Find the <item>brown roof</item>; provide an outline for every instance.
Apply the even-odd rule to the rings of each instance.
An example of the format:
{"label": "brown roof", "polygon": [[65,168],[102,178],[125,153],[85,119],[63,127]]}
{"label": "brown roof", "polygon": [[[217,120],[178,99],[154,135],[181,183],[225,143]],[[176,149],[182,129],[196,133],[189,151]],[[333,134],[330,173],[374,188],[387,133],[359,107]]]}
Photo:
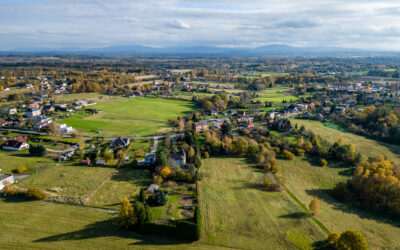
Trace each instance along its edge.
{"label": "brown roof", "polygon": [[15,148],[20,148],[24,142],[23,142],[16,140],[10,140],[6,141],[3,145],[4,148],[4,146],[8,147]]}

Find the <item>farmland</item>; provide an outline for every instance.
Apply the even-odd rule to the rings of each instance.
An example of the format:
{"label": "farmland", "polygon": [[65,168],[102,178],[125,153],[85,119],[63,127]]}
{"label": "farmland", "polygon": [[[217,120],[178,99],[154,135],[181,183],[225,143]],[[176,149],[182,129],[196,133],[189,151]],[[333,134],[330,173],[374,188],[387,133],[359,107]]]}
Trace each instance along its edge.
{"label": "farmland", "polygon": [[0,201],[0,233],[0,244],[3,249],[28,249],[32,248],[41,249],[122,249],[130,248],[153,249],[156,247],[160,249],[174,249],[178,248],[183,249],[193,248],[198,249],[216,249],[216,246],[209,246],[197,243],[193,244],[189,243],[155,236],[140,235],[130,231],[119,230],[114,221],[115,215],[105,210],[83,207],[78,207],[59,204],[39,202],[19,202],[19,200],[6,200],[2,198]]}
{"label": "farmland", "polygon": [[311,130],[320,136],[324,139],[331,143],[336,142],[340,136],[341,136],[346,143],[353,143],[355,146],[357,151],[361,153],[364,159],[366,159],[370,156],[374,156],[380,154],[389,156],[393,160],[399,161],[400,146],[396,145],[379,142],[365,137],[346,132],[342,132],[335,129],[323,126],[325,125],[318,121],[303,120],[297,119],[292,119],[292,123],[295,124],[297,123],[299,127],[303,125],[305,126],[306,130]]}
{"label": "farmland", "polygon": [[104,131],[104,136],[133,135],[141,136],[170,131],[171,129],[168,120],[183,115],[187,112],[191,111],[193,107],[189,102],[163,99],[136,97],[132,99],[118,98],[111,101],[91,106],[91,108],[102,110],[102,113],[90,116],[78,112],[71,117],[65,119],[60,121],[68,125],[86,132]]}
{"label": "farmland", "polygon": [[328,167],[322,167],[310,164],[310,159],[299,157],[292,161],[280,160],[283,179],[288,188],[292,191],[303,204],[308,204],[314,196],[320,200],[321,212],[316,216],[330,231],[337,232],[342,232],[349,229],[361,232],[366,238],[371,249],[400,248],[400,244],[396,239],[400,232],[399,224],[388,220],[384,220],[360,209],[338,202],[330,196],[329,191],[336,183],[347,180],[352,174],[347,165],[334,164],[328,163]]}
{"label": "farmland", "polygon": [[0,164],[1,168],[4,173],[11,173],[11,171],[19,167],[26,167],[28,171],[27,173],[31,173],[42,167],[46,167],[53,164],[51,160],[44,158],[40,157],[36,157],[30,156],[27,150],[20,152],[10,152],[0,151],[0,162],[3,164]]}
{"label": "farmland", "polygon": [[234,248],[251,248],[258,249],[267,247],[271,249],[284,248],[288,249],[296,247],[306,249],[310,248],[313,241],[324,239],[324,233],[308,218],[299,219],[292,215],[301,212],[298,206],[285,193],[260,191],[254,184],[261,179],[263,174],[249,165],[241,158],[213,158],[204,160],[200,173],[202,178],[199,182],[199,195],[200,205],[203,215],[203,226],[205,241],[209,244]]}
{"label": "farmland", "polygon": [[294,89],[287,87],[274,87],[272,88],[268,88],[259,93],[257,98],[254,99],[254,101],[259,101],[263,102],[267,101],[272,102],[275,104],[283,103],[281,102],[285,99],[288,103],[290,100],[295,101],[299,98],[287,93],[287,92]]}

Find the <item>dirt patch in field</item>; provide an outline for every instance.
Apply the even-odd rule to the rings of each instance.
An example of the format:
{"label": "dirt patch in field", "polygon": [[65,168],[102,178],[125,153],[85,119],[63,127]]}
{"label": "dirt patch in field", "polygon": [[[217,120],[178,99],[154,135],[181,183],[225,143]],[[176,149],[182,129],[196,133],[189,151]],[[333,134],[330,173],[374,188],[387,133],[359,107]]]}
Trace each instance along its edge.
{"label": "dirt patch in field", "polygon": [[194,196],[190,194],[185,194],[183,195],[179,195],[179,204],[183,205],[186,204],[192,204],[193,202]]}

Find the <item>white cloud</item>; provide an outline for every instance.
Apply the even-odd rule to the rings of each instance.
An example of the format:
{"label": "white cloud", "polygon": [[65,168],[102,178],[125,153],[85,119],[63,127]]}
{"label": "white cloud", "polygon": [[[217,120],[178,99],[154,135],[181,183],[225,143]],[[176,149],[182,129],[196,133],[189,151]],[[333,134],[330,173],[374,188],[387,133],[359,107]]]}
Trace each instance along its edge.
{"label": "white cloud", "polygon": [[254,0],[250,1],[234,0],[153,0],[149,1],[129,0],[71,0],[67,1],[57,0],[1,0],[0,5],[0,50],[21,47],[62,47],[69,46],[96,47],[109,45],[138,44],[157,46],[202,45],[227,46],[231,47],[256,46],[273,43],[281,43],[294,45],[359,47],[364,48],[400,49],[400,2],[393,0],[302,0]]}

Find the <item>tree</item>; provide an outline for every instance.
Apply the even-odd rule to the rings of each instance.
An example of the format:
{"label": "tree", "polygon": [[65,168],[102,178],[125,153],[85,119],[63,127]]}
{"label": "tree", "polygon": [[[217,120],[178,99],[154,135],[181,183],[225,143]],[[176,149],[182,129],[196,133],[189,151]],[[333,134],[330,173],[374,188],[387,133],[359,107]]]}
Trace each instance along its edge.
{"label": "tree", "polygon": [[341,249],[358,250],[364,250],[368,249],[368,245],[364,237],[360,232],[356,231],[348,230],[341,234],[341,235],[337,242],[337,248],[341,250]]}
{"label": "tree", "polygon": [[232,127],[230,123],[226,122],[224,122],[221,127],[221,131],[223,135],[230,135],[232,131]]}
{"label": "tree", "polygon": [[143,188],[141,188],[139,196],[139,201],[143,202],[144,204],[146,200],[146,197],[145,192]]}
{"label": "tree", "polygon": [[46,148],[42,145],[30,144],[29,147],[29,153],[33,156],[44,156],[46,152]]}
{"label": "tree", "polygon": [[286,159],[291,160],[295,159],[295,155],[291,152],[287,150],[283,150],[281,154],[282,158]]}
{"label": "tree", "polygon": [[161,190],[157,190],[153,195],[153,201],[154,205],[158,206],[162,206],[165,205],[165,204],[167,200],[165,193]]}
{"label": "tree", "polygon": [[318,198],[314,197],[310,203],[309,206],[309,210],[311,211],[312,215],[317,215],[319,213],[320,207],[319,201]]}
{"label": "tree", "polygon": [[160,173],[161,175],[164,179],[168,177],[171,173],[171,171],[169,167],[167,166],[163,168]]}
{"label": "tree", "polygon": [[119,148],[115,153],[115,157],[118,159],[123,159],[125,155],[124,150],[121,148]]}
{"label": "tree", "polygon": [[193,147],[190,147],[188,151],[188,159],[191,161],[193,161],[195,156],[195,151]]}
{"label": "tree", "polygon": [[151,222],[151,213],[147,205],[146,205],[141,202],[135,201],[133,204],[133,212],[135,220],[135,226],[138,228],[140,228],[143,224]]}
{"label": "tree", "polygon": [[320,166],[325,167],[327,165],[327,161],[325,159],[321,158],[320,158],[319,162]]}
{"label": "tree", "polygon": [[124,197],[122,202],[121,203],[119,214],[118,213],[119,226],[122,228],[128,229],[129,228],[133,225],[135,221],[134,214],[134,210],[131,204],[127,198],[125,197]]}
{"label": "tree", "polygon": [[233,142],[233,152],[239,155],[242,155],[247,152],[248,144],[248,142],[243,138],[239,138],[241,139],[235,140]]}

